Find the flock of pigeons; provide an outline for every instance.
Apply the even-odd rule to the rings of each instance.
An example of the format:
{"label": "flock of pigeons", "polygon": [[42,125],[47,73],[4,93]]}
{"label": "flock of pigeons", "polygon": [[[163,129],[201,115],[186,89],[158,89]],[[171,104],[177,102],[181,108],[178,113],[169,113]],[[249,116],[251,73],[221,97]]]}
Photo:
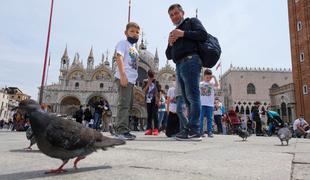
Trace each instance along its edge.
{"label": "flock of pigeons", "polygon": [[[283,145],[283,141],[285,141],[287,146],[288,146],[289,142],[289,141],[292,137],[292,134],[288,127],[281,127],[283,128],[279,129],[277,135],[281,142],[281,145]],[[240,126],[237,130],[237,135],[241,137],[243,140],[243,141],[247,140],[247,139],[250,135],[250,134],[246,129],[242,129]]]}
{"label": "flock of pigeons", "polygon": [[[35,100],[25,100],[20,102],[19,108],[23,113],[27,113],[30,117],[31,128],[26,133],[27,139],[30,139],[30,146],[24,149],[31,150],[32,145],[36,143],[41,152],[50,157],[62,160],[64,162],[57,169],[51,170],[45,173],[57,173],[66,172],[63,168],[66,163],[71,159],[76,158],[74,162],[74,168],[77,168],[77,163],[88,155],[99,149],[106,150],[107,148],[125,144],[125,141],[121,139],[107,137],[96,131],[94,129],[88,128],[79,123],[59,117],[57,117],[41,110],[40,106]],[[278,131],[278,136],[281,141],[282,146],[285,140],[287,144],[287,146],[292,135],[290,131],[286,126]],[[250,135],[248,131],[239,127],[236,133],[245,141]]]}

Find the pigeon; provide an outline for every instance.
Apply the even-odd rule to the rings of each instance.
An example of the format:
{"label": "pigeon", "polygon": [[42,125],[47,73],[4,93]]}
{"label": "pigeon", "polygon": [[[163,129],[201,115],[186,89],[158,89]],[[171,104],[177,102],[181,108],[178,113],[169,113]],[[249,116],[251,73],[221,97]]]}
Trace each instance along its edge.
{"label": "pigeon", "polygon": [[279,129],[277,134],[279,139],[280,139],[281,143],[281,145],[283,145],[283,141],[286,141],[288,147],[289,141],[291,139],[292,135],[291,131],[288,129],[290,128],[284,127],[280,129]]}
{"label": "pigeon", "polygon": [[35,143],[36,145],[36,139],[33,132],[31,127],[29,127],[26,131],[26,138],[30,141],[30,145],[26,148],[23,149],[26,150],[32,150],[31,145],[32,147]]}
{"label": "pigeon", "polygon": [[250,135],[250,133],[245,129],[243,129],[239,126],[237,129],[236,134],[237,132],[237,135],[243,139],[243,141],[247,140],[247,139]]}
{"label": "pigeon", "polygon": [[79,123],[59,117],[53,115],[40,109],[40,105],[35,101],[30,99],[28,100],[24,100],[20,102],[19,107],[21,111],[30,115],[29,117],[33,133],[36,139],[39,150],[46,155],[53,158],[61,159],[63,162],[59,168],[48,171],[46,173],[57,173],[67,172],[63,168],[66,163],[71,159],[76,158],[74,162],[74,168],[77,169],[77,163],[88,155],[94,152],[98,149],[106,150],[108,147],[112,147],[125,144],[125,141],[121,139],[112,138],[104,136],[99,132],[98,132],[93,129],[86,127]]}

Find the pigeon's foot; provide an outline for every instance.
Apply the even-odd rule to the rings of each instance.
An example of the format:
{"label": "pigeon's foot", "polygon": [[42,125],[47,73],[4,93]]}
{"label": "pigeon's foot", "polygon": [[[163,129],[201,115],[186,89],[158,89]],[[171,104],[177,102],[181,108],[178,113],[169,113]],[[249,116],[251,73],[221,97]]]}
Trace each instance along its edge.
{"label": "pigeon's foot", "polygon": [[86,158],[86,156],[78,156],[74,162],[74,164],[73,168],[78,169],[77,167],[77,163],[81,160]]}
{"label": "pigeon's foot", "polygon": [[68,171],[61,168],[53,170],[51,170],[44,173],[46,174],[57,174],[65,172],[66,172]]}
{"label": "pigeon's foot", "polygon": [[65,172],[67,172],[67,170],[64,170],[63,167],[69,160],[64,160],[62,165],[57,169],[51,170],[44,173],[47,174],[57,174]]}
{"label": "pigeon's foot", "polygon": [[30,147],[28,147],[23,149],[26,151],[29,151],[33,149]]}

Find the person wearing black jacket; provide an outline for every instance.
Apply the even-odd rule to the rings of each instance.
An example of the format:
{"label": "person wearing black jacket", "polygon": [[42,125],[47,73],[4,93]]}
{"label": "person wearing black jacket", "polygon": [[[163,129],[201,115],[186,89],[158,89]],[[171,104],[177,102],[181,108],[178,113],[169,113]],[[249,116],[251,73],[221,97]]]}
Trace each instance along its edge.
{"label": "person wearing black jacket", "polygon": [[89,123],[92,118],[93,117],[91,112],[90,107],[91,106],[87,105],[85,110],[84,111],[84,116],[85,126],[88,127],[89,127]]}
{"label": "person wearing black jacket", "polygon": [[83,113],[83,106],[81,105],[79,109],[79,111],[78,109],[75,113],[76,122],[82,123],[84,111]]}
{"label": "person wearing black jacket", "polygon": [[262,125],[260,115],[259,108],[261,104],[259,101],[256,101],[254,104],[252,115],[253,115],[253,119],[256,123],[256,136],[263,136],[262,129]]}
{"label": "person wearing black jacket", "polygon": [[197,45],[199,41],[206,41],[208,36],[207,32],[201,23],[197,18],[188,18],[184,19],[184,12],[182,7],[178,4],[173,4],[168,8],[168,13],[172,22],[176,27],[176,28],[169,33],[168,44],[166,51],[166,55],[167,59],[172,59],[176,66],[176,70],[177,76],[181,86],[182,94],[189,109],[188,125],[189,129],[183,129],[180,133],[176,135],[176,140],[194,140],[201,141],[200,128],[200,124],[199,120],[201,104],[200,101],[200,92],[199,87],[201,67],[201,62],[200,58],[197,53],[198,52]]}

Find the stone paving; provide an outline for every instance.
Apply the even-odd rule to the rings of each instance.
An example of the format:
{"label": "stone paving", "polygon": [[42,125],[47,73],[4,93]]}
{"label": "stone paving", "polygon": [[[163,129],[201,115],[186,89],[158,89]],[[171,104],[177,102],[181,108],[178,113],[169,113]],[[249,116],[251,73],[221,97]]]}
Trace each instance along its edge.
{"label": "stone paving", "polygon": [[12,132],[0,130],[0,150],[1,154],[0,163],[0,180],[13,179],[92,179],[148,180],[146,179],[155,180],[159,179],[172,180],[176,179],[201,180],[213,179],[258,180],[273,180],[310,179],[310,139],[292,139],[289,146],[282,146],[277,137],[261,137],[251,136],[247,141],[243,142],[238,136],[231,136],[217,135],[213,138],[205,138],[200,142],[182,142],[166,137],[162,134],[158,136],[144,136],[142,132],[136,133],[137,137],[136,141],[128,141],[126,145],[114,148],[107,151],[99,151],[92,154],[78,164],[79,170],[72,169],[73,163],[71,160],[65,167],[69,172],[57,175],[48,175],[44,174],[45,171],[57,167],[61,164],[60,160],[50,158],[43,154],[34,146],[33,151],[25,151],[22,149],[30,143],[26,140],[25,132]]}

